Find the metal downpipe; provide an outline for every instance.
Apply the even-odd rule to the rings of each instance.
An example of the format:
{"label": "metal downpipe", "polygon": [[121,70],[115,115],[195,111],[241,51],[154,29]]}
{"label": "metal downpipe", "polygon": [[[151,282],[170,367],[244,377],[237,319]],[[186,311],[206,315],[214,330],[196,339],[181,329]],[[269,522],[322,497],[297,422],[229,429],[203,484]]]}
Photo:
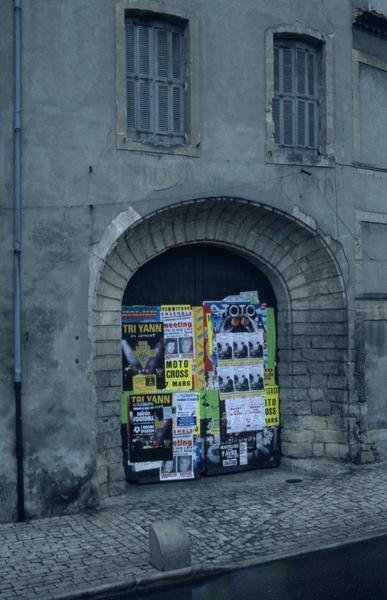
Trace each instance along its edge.
{"label": "metal downpipe", "polygon": [[15,438],[17,470],[17,521],[25,521],[24,490],[23,449],[22,428],[22,378],[21,355],[21,234],[21,0],[14,0],[14,79],[15,83],[14,96],[14,379],[15,401]]}

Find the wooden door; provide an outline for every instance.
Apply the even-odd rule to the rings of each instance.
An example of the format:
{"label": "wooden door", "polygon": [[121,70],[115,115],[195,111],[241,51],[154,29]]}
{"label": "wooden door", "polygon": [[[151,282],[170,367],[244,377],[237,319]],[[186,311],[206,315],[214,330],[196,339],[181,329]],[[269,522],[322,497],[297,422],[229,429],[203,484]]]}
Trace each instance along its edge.
{"label": "wooden door", "polygon": [[221,300],[226,296],[244,291],[259,290],[260,302],[266,302],[269,306],[276,307],[276,301],[273,289],[267,277],[258,269],[245,259],[230,251],[211,245],[198,244],[175,248],[164,253],[144,265],[131,279],[124,293],[123,305],[127,306],[135,304],[153,305],[170,304],[189,304],[195,306],[200,306],[204,300]]}

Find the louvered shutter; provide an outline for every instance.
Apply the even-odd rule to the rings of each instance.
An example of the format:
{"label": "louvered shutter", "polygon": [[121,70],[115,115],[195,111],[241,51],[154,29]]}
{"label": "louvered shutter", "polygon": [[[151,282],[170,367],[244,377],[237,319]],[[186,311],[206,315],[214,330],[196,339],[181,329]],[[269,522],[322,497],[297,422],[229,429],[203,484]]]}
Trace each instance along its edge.
{"label": "louvered shutter", "polygon": [[305,117],[306,103],[304,100],[298,99],[297,102],[297,145],[305,146],[305,135],[306,119]]}
{"label": "louvered shutter", "polygon": [[172,131],[176,134],[182,134],[183,130],[183,89],[181,85],[181,80],[183,68],[182,62],[183,52],[183,41],[181,33],[177,32],[172,32],[171,42],[172,41],[171,47],[172,53],[172,78],[173,82],[172,93]]}
{"label": "louvered shutter", "polygon": [[182,67],[181,63],[182,53],[182,39],[180,33],[173,32],[172,35],[172,78],[175,80],[181,80],[181,71]]}
{"label": "louvered shutter", "polygon": [[274,139],[275,143],[280,143],[280,100],[277,98],[273,98],[272,111],[273,111],[274,133]]}
{"label": "louvered shutter", "polygon": [[157,83],[157,129],[159,133],[169,133],[169,92],[167,84]]}
{"label": "louvered shutter", "polygon": [[316,92],[315,89],[315,57],[312,53],[308,53],[308,95],[311,96],[315,96]]}
{"label": "louvered shutter", "polygon": [[[296,61],[297,92],[297,96],[305,96],[306,88],[306,52],[302,49],[296,47],[295,53]],[[297,130],[297,146],[306,146],[305,140],[306,114],[305,116],[306,106],[305,100],[298,97],[297,100],[296,126]]]}
{"label": "louvered shutter", "polygon": [[315,104],[310,102],[308,104],[308,121],[309,147],[315,147],[316,143],[316,137],[317,113]]}
{"label": "louvered shutter", "polygon": [[169,75],[169,65],[168,38],[168,34],[167,30],[158,28],[155,30],[157,41],[157,78],[167,79]]}
{"label": "louvered shutter", "polygon": [[292,52],[290,48],[282,48],[282,89],[283,93],[292,93],[293,89],[293,67]]}
{"label": "louvered shutter", "polygon": [[184,143],[184,49],[182,28],[166,22],[137,21],[128,19],[126,23],[126,66],[127,116],[128,136],[140,141],[148,141],[165,144]]}
{"label": "louvered shutter", "polygon": [[274,88],[275,92],[279,92],[280,90],[280,49],[276,47],[274,49]]}
{"label": "louvered shutter", "polygon": [[135,82],[131,79],[127,79],[127,123],[128,129],[133,130],[135,129],[135,104],[136,106],[135,97],[136,92],[135,87]]}
{"label": "louvered shutter", "polygon": [[180,87],[174,86],[172,92],[172,101],[173,123],[173,132],[178,134],[182,132],[182,91]]}
{"label": "louvered shutter", "polygon": [[274,126],[274,139],[275,143],[286,146],[294,146],[302,148],[317,148],[318,144],[319,110],[318,89],[317,50],[309,45],[295,40],[280,39],[274,46],[274,94],[272,104],[272,114]]}
{"label": "louvered shutter", "polygon": [[149,26],[139,25],[137,28],[138,37],[137,42],[138,46],[138,58],[137,71],[140,76],[149,76],[150,72],[150,39],[151,29]]}
{"label": "louvered shutter", "polygon": [[134,25],[130,23],[126,23],[126,69],[127,77],[126,81],[127,103],[127,124],[128,130],[135,130],[136,125],[135,120],[136,102],[135,98],[136,94],[135,79],[134,81],[135,71],[135,36],[136,34]]}
{"label": "louvered shutter", "polygon": [[297,83],[297,92],[301,95],[305,95],[305,91],[306,87],[305,85],[306,73],[306,68],[305,51],[297,48],[296,53],[296,61]]}
{"label": "louvered shutter", "polygon": [[137,127],[142,131],[151,131],[151,101],[150,86],[150,82],[146,80],[139,80],[138,83],[138,118]]}
{"label": "louvered shutter", "polygon": [[293,113],[294,115],[293,108],[294,104],[293,100],[289,99],[283,99],[283,143],[286,145],[294,145],[294,140],[293,136],[294,134],[293,119]]}
{"label": "louvered shutter", "polygon": [[168,31],[165,29],[155,29],[156,39],[157,56],[156,67],[157,71],[156,98],[157,122],[156,129],[159,134],[168,134],[169,130],[170,112],[170,104],[169,97],[170,95],[168,82],[170,69]]}
{"label": "louvered shutter", "polygon": [[149,78],[150,74],[151,54],[151,27],[142,25],[139,25],[137,29],[138,39],[137,50],[137,73],[139,78],[137,82],[138,94],[138,101],[137,105],[138,109],[138,116],[136,125],[140,132],[150,132],[152,128],[151,84]]}
{"label": "louvered shutter", "polygon": [[126,26],[126,66],[128,75],[133,75],[135,70],[135,30],[133,24],[127,23]]}

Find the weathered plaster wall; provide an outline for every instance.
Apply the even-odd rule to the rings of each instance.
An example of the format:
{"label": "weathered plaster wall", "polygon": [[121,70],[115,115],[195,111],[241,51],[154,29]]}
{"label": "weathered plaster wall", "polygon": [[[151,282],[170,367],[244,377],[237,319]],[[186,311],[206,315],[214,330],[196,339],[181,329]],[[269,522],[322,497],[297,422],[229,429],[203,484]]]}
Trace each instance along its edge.
{"label": "weathered plaster wall", "polygon": [[[349,402],[355,407],[358,398],[353,373],[361,373],[362,363],[355,363],[355,210],[385,211],[386,173],[352,168],[352,5],[346,0],[337,12],[337,1],[272,1],[192,0],[164,0],[163,7],[188,9],[199,21],[200,157],[187,157],[118,150],[116,141],[115,34],[115,0],[23,0],[23,22],[23,393],[27,512],[32,515],[53,514],[94,504],[96,480],[92,479],[97,459],[96,428],[97,399],[94,386],[93,360],[89,322],[89,257],[114,219],[130,207],[140,218],[180,201],[222,196],[241,198],[273,207],[309,224],[316,223],[321,234],[334,241],[347,294],[350,338],[347,367]],[[300,166],[265,163],[265,29],[286,23],[311,27],[330,37],[333,46],[334,132],[335,167],[305,168],[311,175],[300,172]],[[1,413],[2,475],[7,493],[0,518],[13,518],[15,505],[14,490],[12,362],[12,234],[12,84],[0,93],[4,157],[0,163],[2,192],[2,256],[7,256],[2,274],[1,314],[5,324],[1,343]],[[2,27],[7,34],[0,36],[2,55],[12,83],[12,0],[4,0]],[[360,407],[362,443],[368,443],[363,424],[367,419],[367,405],[364,401]],[[108,385],[119,387],[120,381],[113,373]]]}
{"label": "weathered plaster wall", "polygon": [[8,82],[8,85],[2,85],[0,96],[0,180],[0,255],[1,259],[0,276],[0,321],[1,325],[0,346],[0,521],[14,519],[16,512],[15,494],[16,462],[14,455],[14,430],[13,369],[13,214],[13,88],[13,38],[12,34],[13,24],[13,14],[11,2],[6,2],[2,8],[0,46],[0,57],[3,75],[3,82]]}

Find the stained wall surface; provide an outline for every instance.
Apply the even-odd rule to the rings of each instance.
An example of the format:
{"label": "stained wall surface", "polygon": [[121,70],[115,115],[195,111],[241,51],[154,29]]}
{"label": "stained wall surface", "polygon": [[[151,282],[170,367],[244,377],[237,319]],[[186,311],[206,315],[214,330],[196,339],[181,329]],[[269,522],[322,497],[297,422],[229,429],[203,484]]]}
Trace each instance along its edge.
{"label": "stained wall surface", "polygon": [[[370,77],[377,93],[383,94],[385,75],[382,62],[387,41],[364,30],[352,32],[352,2],[343,0],[338,12],[336,0],[259,1],[251,0],[164,0],[162,11],[183,12],[198,23],[198,37],[191,49],[198,67],[198,142],[191,156],[118,149],[116,77],[116,0],[22,0],[23,163],[22,176],[22,278],[23,430],[27,516],[47,516],[95,506],[99,499],[124,490],[119,431],[120,374],[117,365],[119,305],[128,277],[149,258],[175,245],[199,241],[228,246],[262,267],[282,298],[282,382],[284,390],[283,453],[286,458],[314,466],[329,459],[370,463],[381,456],[387,435],[385,402],[371,400],[373,371],[385,357],[384,328],[387,307],[384,281],[375,297],[375,270],[363,259],[364,223],[386,223],[386,165],[380,160],[386,140],[379,137],[379,107],[371,102],[365,124],[358,121],[364,113],[364,86]],[[330,144],[322,161],[276,161],[267,153],[268,129],[267,81],[271,66],[267,32],[280,26],[293,32],[317,32],[329,50],[326,94]],[[13,364],[13,1],[2,0],[0,58],[8,83],[0,92],[1,277],[0,402],[1,489],[0,520],[16,518]],[[373,66],[354,58],[353,49],[381,60],[373,79]],[[359,143],[366,134],[368,141],[362,156]],[[290,263],[279,263],[289,251]],[[372,331],[363,327],[371,318]],[[320,373],[322,362],[330,372]],[[144,10],[152,5],[144,0]]]}

